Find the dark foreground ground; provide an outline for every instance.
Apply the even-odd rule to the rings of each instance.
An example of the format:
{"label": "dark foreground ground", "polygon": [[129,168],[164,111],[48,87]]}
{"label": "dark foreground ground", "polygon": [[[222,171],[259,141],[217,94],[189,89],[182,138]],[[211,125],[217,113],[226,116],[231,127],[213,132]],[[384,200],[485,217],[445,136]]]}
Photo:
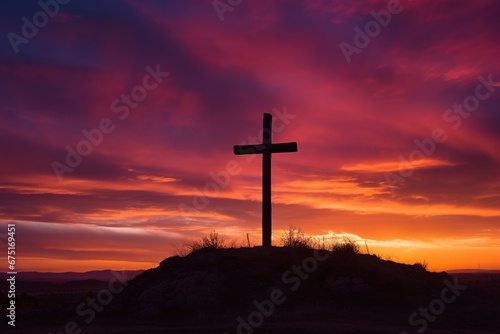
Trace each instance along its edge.
{"label": "dark foreground ground", "polygon": [[[200,333],[215,334],[258,333],[267,334],[282,333],[297,334],[301,333],[320,334],[350,334],[357,333],[376,334],[381,333],[416,334],[422,326],[411,326],[407,318],[419,308],[354,309],[350,307],[315,315],[313,310],[304,311],[298,310],[296,314],[276,314],[264,320],[263,324],[255,327],[238,329],[237,318],[213,321],[207,317],[198,321],[176,322],[165,324],[160,320],[131,320],[126,315],[122,318],[115,316],[110,318],[102,313],[96,313],[95,319],[88,324],[76,317],[68,317],[67,314],[76,313],[76,306],[89,296],[95,295],[107,282],[87,281],[79,284],[81,290],[42,283],[30,283],[31,292],[23,297],[18,298],[20,308],[15,327],[5,325],[5,319],[2,326],[6,333],[19,333],[70,334],[93,333],[97,334],[168,333],[189,334]],[[480,302],[464,292],[464,299],[468,302],[449,305],[435,321],[429,323],[424,333],[433,334],[453,333],[458,334],[499,334],[500,318],[500,302],[487,305],[475,303]],[[469,291],[488,291],[494,295],[500,293],[500,274],[455,274],[460,283],[468,285]],[[75,325],[70,324],[71,320],[75,320]]]}
{"label": "dark foreground ground", "polygon": [[[337,258],[333,255],[305,280],[297,291],[290,290],[298,280],[290,280],[280,286],[282,270],[310,255],[290,250],[276,249],[271,259],[261,250],[226,251],[193,255],[186,258],[169,258],[157,268],[149,270],[126,284],[126,288],[112,295],[112,301],[104,306],[98,303],[93,310],[88,301],[98,297],[105,298],[104,292],[110,289],[110,281],[90,280],[60,283],[34,282],[16,282],[20,294],[16,298],[16,327],[7,326],[8,317],[3,316],[0,333],[91,334],[173,333],[184,334],[204,333],[237,334],[269,333],[310,334],[354,333],[367,334],[389,333],[404,334],[424,333],[431,334],[500,334],[500,274],[472,273],[462,274],[430,273],[421,268],[381,260],[374,256],[358,255],[341,256]],[[262,302],[266,296],[270,296],[271,287],[282,289],[288,299],[283,304],[275,305],[268,315],[256,312],[253,301]],[[443,291],[450,280],[467,287],[451,302],[442,304]],[[429,320],[419,313],[433,308],[439,315],[428,314]],[[2,310],[7,304],[6,292],[2,291]],[[449,289],[444,298],[453,298]],[[112,289],[121,288],[117,282]]]}
{"label": "dark foreground ground", "polygon": [[[248,332],[242,331],[242,333],[281,334],[285,333],[294,334],[373,334],[404,333],[405,329],[408,333],[418,333],[410,327],[403,327],[378,323],[364,322],[356,323],[350,322],[334,322],[324,321],[304,322],[293,321],[285,323],[271,323],[264,325],[253,332]],[[202,333],[213,334],[238,333],[232,324],[220,325],[192,326],[188,328],[184,327],[173,327],[157,325],[134,325],[108,324],[110,325],[89,326],[84,328],[81,333],[108,334],[158,334],[162,333],[169,334],[189,334]],[[429,328],[424,332],[430,334],[498,334],[498,330],[472,330],[450,329],[435,329]],[[40,333],[48,333],[59,334],[62,329],[60,327],[40,326],[42,327],[33,328],[9,330],[8,333],[31,333],[35,334]]]}

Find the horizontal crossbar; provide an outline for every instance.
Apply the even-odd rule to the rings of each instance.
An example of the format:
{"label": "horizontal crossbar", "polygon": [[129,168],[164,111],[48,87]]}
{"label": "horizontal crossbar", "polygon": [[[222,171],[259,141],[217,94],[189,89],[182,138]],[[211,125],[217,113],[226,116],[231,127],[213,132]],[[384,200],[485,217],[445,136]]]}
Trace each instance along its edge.
{"label": "horizontal crossbar", "polygon": [[234,145],[234,154],[237,155],[253,154],[274,153],[278,153],[297,152],[297,142],[288,142],[288,143],[267,144],[267,145],[263,144],[253,145]]}

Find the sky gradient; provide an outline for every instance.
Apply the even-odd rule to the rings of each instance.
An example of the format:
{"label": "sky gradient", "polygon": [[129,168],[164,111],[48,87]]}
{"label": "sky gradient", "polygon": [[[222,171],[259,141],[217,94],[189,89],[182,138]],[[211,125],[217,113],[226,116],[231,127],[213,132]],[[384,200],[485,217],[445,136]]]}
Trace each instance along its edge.
{"label": "sky gradient", "polygon": [[8,222],[17,224],[18,271],[83,271],[97,269],[148,269],[172,254],[178,245],[216,230],[243,245],[247,232],[253,245],[261,244],[261,156],[233,156],[233,145],[260,143],[263,112],[274,114],[274,142],[298,141],[298,152],[273,155],[273,222],[274,244],[291,223],[309,235],[336,238],[348,235],[384,258],[409,263],[427,260],[430,269],[500,268],[500,44],[500,4],[493,0],[467,1],[256,1],[219,1],[61,1],[47,1],[45,17],[41,4],[3,0],[0,24],[3,37],[0,52],[0,237],[4,248]]}

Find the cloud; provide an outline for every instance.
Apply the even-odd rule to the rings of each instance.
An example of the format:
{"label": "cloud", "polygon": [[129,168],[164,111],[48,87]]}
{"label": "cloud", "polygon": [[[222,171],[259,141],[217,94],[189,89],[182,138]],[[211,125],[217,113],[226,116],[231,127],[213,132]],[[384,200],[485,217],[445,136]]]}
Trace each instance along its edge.
{"label": "cloud", "polygon": [[[500,184],[497,171],[500,163],[498,147],[500,67],[497,60],[500,6],[492,1],[469,2],[402,1],[404,12],[393,16],[390,24],[347,64],[338,44],[344,41],[352,44],[356,27],[363,28],[373,17],[371,12],[386,9],[387,1],[307,1],[244,2],[220,22],[210,3],[139,3],[131,0],[109,7],[96,1],[71,3],[16,55],[7,46],[1,50],[0,86],[4,94],[0,106],[0,213],[1,220],[19,222],[32,237],[37,230],[51,240],[52,231],[63,239],[55,250],[36,243],[29,249],[32,257],[38,251],[63,262],[73,257],[82,261],[101,258],[118,264],[132,248],[140,249],[139,242],[125,246],[138,233],[140,242],[151,244],[151,254],[160,255],[164,246],[151,231],[160,231],[166,243],[191,235],[198,236],[214,228],[259,239],[261,157],[234,157],[232,145],[261,142],[262,112],[286,111],[295,116],[274,137],[275,142],[298,141],[299,152],[273,157],[273,196],[276,233],[291,223],[318,235],[334,228],[378,241],[399,240],[406,246],[429,244],[451,234],[450,247],[461,247],[458,242],[485,230],[488,238],[471,237],[469,244],[495,243]],[[102,118],[110,118],[116,128],[60,183],[51,168],[52,161],[65,162],[67,146],[74,147],[85,138],[81,131],[97,128]],[[142,83],[146,66],[157,66],[171,74],[121,121],[110,104]],[[444,112],[475,92],[479,77],[492,73],[495,92],[454,131],[443,119]],[[407,160],[417,147],[414,140],[426,140],[435,128],[443,128],[449,139],[437,145],[433,154],[413,163],[413,173],[391,193],[383,173],[401,171],[400,156]],[[11,3],[2,16],[7,31],[19,29],[20,19],[37,8]],[[231,161],[242,170],[231,176],[227,185],[207,195],[205,189],[216,173],[223,174]],[[194,206],[196,200],[209,203],[187,216],[178,205]],[[95,244],[94,250],[76,239],[80,233]],[[112,241],[109,247],[101,234],[109,233]]]}

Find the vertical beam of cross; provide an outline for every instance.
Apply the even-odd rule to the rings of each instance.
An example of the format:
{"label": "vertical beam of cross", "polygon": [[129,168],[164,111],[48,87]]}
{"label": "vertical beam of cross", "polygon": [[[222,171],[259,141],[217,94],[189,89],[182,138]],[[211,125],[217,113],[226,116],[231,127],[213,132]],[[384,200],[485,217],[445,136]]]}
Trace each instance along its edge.
{"label": "vertical beam of cross", "polygon": [[[271,247],[272,223],[271,181],[271,156],[272,152],[269,150],[264,150],[263,154],[262,175],[262,241],[264,247]],[[263,143],[264,147],[272,146],[272,115],[264,112],[263,125]]]}
{"label": "vertical beam of cross", "polygon": [[271,247],[272,229],[272,216],[271,193],[271,157],[273,152],[274,153],[297,152],[297,143],[295,142],[272,144],[272,115],[264,112],[263,127],[263,133],[262,144],[250,145],[234,145],[234,154],[238,155],[247,154],[263,154],[262,175],[262,245],[265,247]]}

